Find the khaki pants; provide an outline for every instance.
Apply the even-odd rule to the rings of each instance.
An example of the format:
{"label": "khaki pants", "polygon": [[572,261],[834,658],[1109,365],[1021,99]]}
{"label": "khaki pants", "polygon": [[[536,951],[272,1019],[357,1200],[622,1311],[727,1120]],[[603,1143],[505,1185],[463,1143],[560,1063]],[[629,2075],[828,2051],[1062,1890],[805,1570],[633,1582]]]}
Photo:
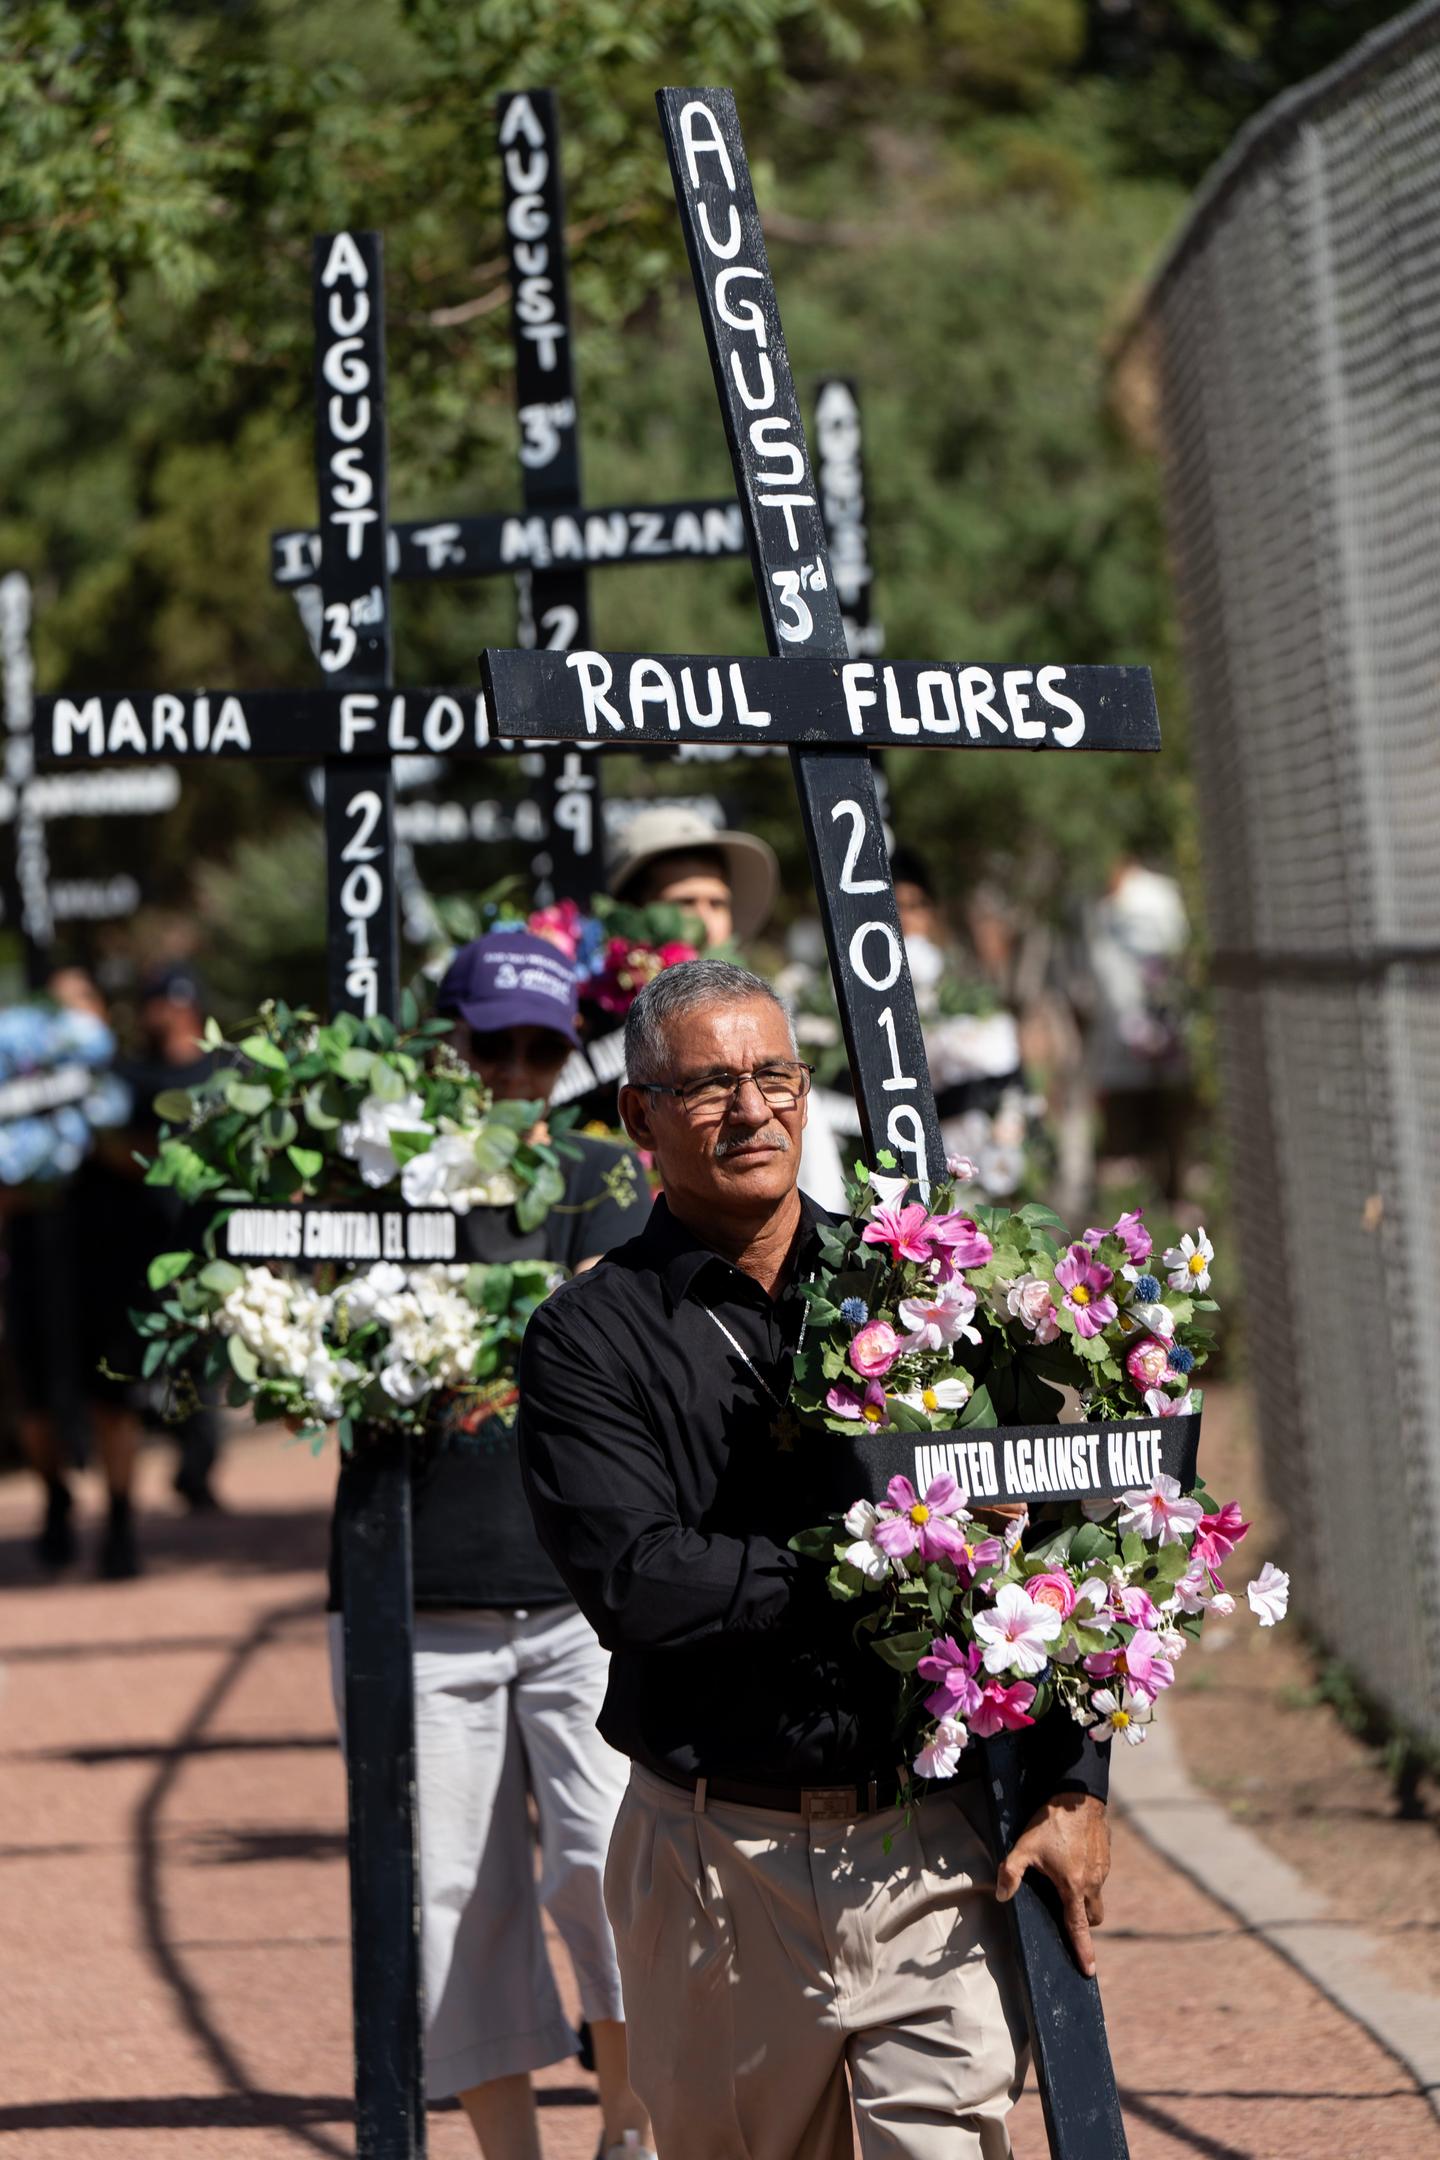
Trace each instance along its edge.
{"label": "khaki pants", "polygon": [[605,1892],[620,1963],[634,2087],[654,2118],[660,2160],[851,2160],[853,2104],[863,2160],[1001,2160],[1012,2152],[1005,2121],[1025,2073],[1024,2025],[1006,1918],[993,1899],[994,1865],[957,1797],[931,1797],[906,1818],[898,1809],[851,1822],[820,1821],[717,1802],[697,1813],[692,1796],[636,1768],[619,1812],[606,1870]]}

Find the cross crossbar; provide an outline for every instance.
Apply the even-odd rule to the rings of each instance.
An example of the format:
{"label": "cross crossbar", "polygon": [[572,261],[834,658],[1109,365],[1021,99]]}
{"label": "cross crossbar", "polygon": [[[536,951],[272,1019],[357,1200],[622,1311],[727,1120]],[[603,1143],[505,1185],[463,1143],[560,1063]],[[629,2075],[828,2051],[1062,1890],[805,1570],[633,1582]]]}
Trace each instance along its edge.
{"label": "cross crossbar", "polygon": [[[389,529],[388,561],[392,577],[404,581],[477,579],[555,568],[605,568],[743,558],[749,552],[743,518],[734,500],[698,499],[659,503],[542,509],[396,522]],[[274,532],[270,540],[272,583],[284,590],[313,582],[319,561],[319,536],[313,529]]]}
{"label": "cross crossbar", "polygon": [[1018,667],[806,658],[716,660],[713,656],[486,651],[481,668],[499,736],[622,744],[634,736],[728,744],[780,743],[966,748],[1155,751],[1161,745],[1150,673],[1143,667]]}

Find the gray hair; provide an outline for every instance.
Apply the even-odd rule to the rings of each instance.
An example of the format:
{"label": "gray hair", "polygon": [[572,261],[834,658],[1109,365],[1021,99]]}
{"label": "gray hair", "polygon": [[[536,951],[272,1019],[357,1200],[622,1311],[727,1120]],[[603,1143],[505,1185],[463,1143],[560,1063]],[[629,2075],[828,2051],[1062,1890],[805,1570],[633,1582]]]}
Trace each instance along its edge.
{"label": "gray hair", "polygon": [[662,970],[640,991],[630,1008],[625,1022],[625,1057],[627,1077],[633,1084],[664,1079],[669,1061],[667,1030],[671,1022],[707,1006],[765,999],[785,1017],[792,1053],[796,1048],[794,1029],[788,1011],[769,983],[751,971],[725,960],[703,957]]}

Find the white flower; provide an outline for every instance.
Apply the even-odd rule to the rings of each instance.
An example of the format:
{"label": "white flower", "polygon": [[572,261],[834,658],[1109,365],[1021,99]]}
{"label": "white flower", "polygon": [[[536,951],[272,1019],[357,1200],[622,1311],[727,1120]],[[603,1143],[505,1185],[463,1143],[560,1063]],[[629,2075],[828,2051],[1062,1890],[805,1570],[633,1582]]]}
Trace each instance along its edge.
{"label": "white flower", "polygon": [[946,1779],[954,1776],[969,1736],[966,1726],[960,1720],[945,1718],[938,1721],[913,1761],[912,1768],[917,1775],[933,1779]]}
{"label": "white flower", "polygon": [[385,1365],[379,1375],[380,1387],[401,1407],[410,1407],[432,1388],[432,1377],[420,1367],[401,1359]]}
{"label": "white flower", "polygon": [[303,1383],[309,1403],[316,1415],[328,1422],[340,1415],[343,1405],[343,1390],[345,1385],[363,1377],[363,1367],[346,1358],[334,1359],[322,1349],[315,1352],[307,1362],[303,1374]]}
{"label": "white flower", "polygon": [[1209,1601],[1209,1609],[1220,1617],[1229,1617],[1235,1611],[1235,1600],[1230,1593],[1222,1591],[1215,1594]]}
{"label": "white flower", "polygon": [[1127,1490],[1122,1496],[1123,1505],[1118,1524],[1122,1533],[1137,1532],[1144,1538],[1157,1540],[1161,1546],[1190,1541],[1204,1511],[1199,1502],[1182,1497],[1179,1481],[1161,1472],[1146,1490]]}
{"label": "white flower", "polygon": [[1121,1319],[1128,1324],[1127,1330],[1143,1328],[1167,1344],[1174,1339],[1176,1321],[1169,1307],[1160,1302],[1147,1304],[1131,1304],[1125,1308]]}
{"label": "white flower", "polygon": [[1261,1626],[1268,1627],[1274,1625],[1285,1616],[1288,1606],[1290,1579],[1289,1574],[1267,1561],[1258,1577],[1247,1585],[1247,1599]]}
{"label": "white flower", "polygon": [[1210,1264],[1214,1257],[1214,1249],[1202,1226],[1194,1237],[1187,1233],[1183,1235],[1178,1245],[1166,1250],[1162,1256],[1163,1265],[1170,1271],[1168,1277],[1170,1287],[1179,1291],[1205,1292],[1210,1286]]}
{"label": "white flower", "polygon": [[965,1376],[957,1375],[935,1379],[928,1385],[903,1392],[898,1398],[915,1410],[932,1413],[953,1412],[962,1409],[969,1400],[973,1389]]}
{"label": "white flower", "polygon": [[973,1622],[974,1633],[984,1644],[983,1661],[986,1671],[998,1673],[1012,1670],[1026,1676],[1039,1673],[1048,1660],[1048,1646],[1060,1632],[1063,1618],[1052,1606],[1036,1604],[1019,1584],[1006,1584],[998,1591],[993,1611],[976,1613]]}
{"label": "white flower", "polygon": [[842,1554],[842,1560],[856,1568],[872,1581],[884,1580],[892,1571],[889,1559],[872,1541],[880,1519],[874,1504],[862,1499],[854,1504],[843,1519],[843,1527],[854,1542]]}
{"label": "white flower", "polygon": [[880,1209],[894,1209],[903,1206],[912,1180],[904,1175],[884,1175],[873,1171],[868,1182],[872,1200],[870,1212],[873,1217]]}
{"label": "white flower", "polygon": [[364,1182],[373,1187],[385,1186],[397,1175],[398,1166],[391,1143],[391,1135],[398,1131],[428,1134],[435,1130],[423,1117],[423,1100],[414,1090],[397,1101],[388,1101],[372,1094],[363,1099],[356,1122],[341,1125],[339,1145],[341,1154],[357,1162]]}
{"label": "white flower", "polygon": [[1093,1728],[1108,1727],[1102,1737],[1120,1736],[1130,1745],[1140,1744],[1145,1737],[1144,1728],[1153,1717],[1153,1706],[1127,1689],[1121,1695],[1109,1687],[1095,1690],[1090,1699],[1090,1714],[1088,1722]]}
{"label": "white flower", "polygon": [[954,1153],[947,1155],[946,1162],[947,1175],[958,1184],[962,1184],[974,1181],[978,1175],[977,1166],[968,1156]]}

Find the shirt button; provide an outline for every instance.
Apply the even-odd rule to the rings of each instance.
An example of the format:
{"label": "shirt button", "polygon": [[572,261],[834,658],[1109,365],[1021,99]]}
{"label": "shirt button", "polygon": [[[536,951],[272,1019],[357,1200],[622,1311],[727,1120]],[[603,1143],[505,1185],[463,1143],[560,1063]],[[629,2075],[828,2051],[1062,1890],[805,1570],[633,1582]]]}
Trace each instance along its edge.
{"label": "shirt button", "polygon": [[517,1608],[513,1610],[512,1616],[515,1621],[522,1622],[527,1621],[530,1616],[528,1609]]}

